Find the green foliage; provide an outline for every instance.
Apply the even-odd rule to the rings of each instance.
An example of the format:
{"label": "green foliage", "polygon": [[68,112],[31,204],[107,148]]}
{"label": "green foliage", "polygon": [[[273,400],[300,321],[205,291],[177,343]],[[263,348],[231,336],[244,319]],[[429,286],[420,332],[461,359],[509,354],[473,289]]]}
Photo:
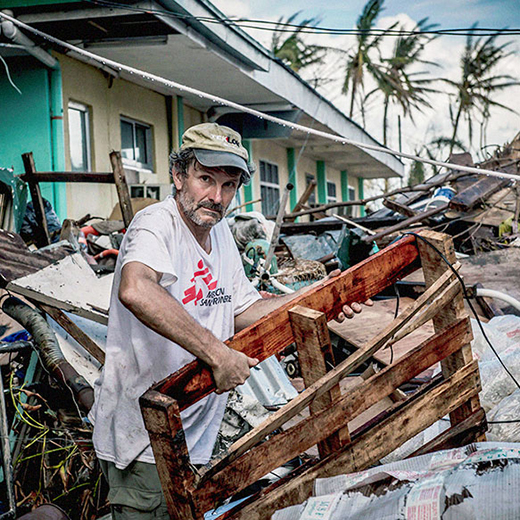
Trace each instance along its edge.
{"label": "green foliage", "polygon": [[485,132],[485,126],[490,116],[490,107],[499,107],[509,111],[515,111],[513,109],[495,101],[492,97],[497,93],[520,83],[508,74],[493,74],[499,64],[513,52],[506,50],[511,42],[498,45],[497,38],[504,32],[500,31],[486,38],[482,37],[475,38],[475,32],[477,25],[475,24],[468,34],[464,51],[461,58],[460,67],[460,79],[457,81],[442,79],[455,90],[454,99],[450,105],[450,114],[453,127],[450,148],[450,153],[454,148],[462,117],[467,121],[470,145],[473,138],[473,127],[474,117],[480,115],[483,123],[481,129]]}
{"label": "green foliage", "polygon": [[384,0],[369,0],[365,6],[356,24],[358,31],[356,38],[356,47],[348,53],[346,67],[346,74],[343,86],[342,92],[346,94],[350,91],[351,98],[349,114],[352,118],[355,100],[359,92],[363,94],[365,70],[376,79],[379,73],[377,63],[373,61],[372,52],[379,52],[379,46],[383,38],[387,33],[395,28],[396,24],[394,24],[389,28],[374,35],[372,31],[379,15],[383,9]]}
{"label": "green foliage", "polygon": [[[387,131],[388,109],[390,104],[395,104],[401,107],[405,117],[409,116],[413,123],[412,110],[432,107],[427,96],[438,91],[430,87],[434,79],[423,77],[424,72],[413,72],[409,70],[419,63],[424,64],[432,64],[420,58],[425,46],[434,38],[426,33],[438,25],[428,23],[428,18],[424,18],[417,23],[413,30],[406,34],[397,37],[391,57],[382,60],[377,66],[373,63],[373,74],[377,83],[377,88],[373,90],[367,95],[366,99],[375,94],[382,94],[384,99],[383,132],[383,143],[387,145]],[[406,31],[405,27],[401,26],[400,31]]]}
{"label": "green foliage", "polygon": [[323,63],[326,47],[306,43],[303,38],[302,34],[306,28],[314,27],[320,22],[319,18],[315,17],[304,19],[296,25],[297,27],[288,28],[287,26],[295,23],[296,19],[300,16],[301,12],[300,10],[284,20],[284,17],[280,17],[274,31],[271,43],[271,49],[274,55],[290,67],[293,71],[298,72],[309,66]]}

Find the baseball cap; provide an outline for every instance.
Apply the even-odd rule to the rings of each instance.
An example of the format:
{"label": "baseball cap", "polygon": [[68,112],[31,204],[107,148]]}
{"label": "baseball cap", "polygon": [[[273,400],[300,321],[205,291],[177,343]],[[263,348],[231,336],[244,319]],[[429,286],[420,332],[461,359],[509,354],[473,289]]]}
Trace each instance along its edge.
{"label": "baseball cap", "polygon": [[234,167],[243,171],[248,179],[250,175],[247,162],[249,158],[247,150],[242,146],[241,137],[239,133],[228,127],[220,125],[216,123],[203,123],[189,128],[183,135],[180,150],[189,148],[193,149],[196,158],[203,166],[212,167]]}

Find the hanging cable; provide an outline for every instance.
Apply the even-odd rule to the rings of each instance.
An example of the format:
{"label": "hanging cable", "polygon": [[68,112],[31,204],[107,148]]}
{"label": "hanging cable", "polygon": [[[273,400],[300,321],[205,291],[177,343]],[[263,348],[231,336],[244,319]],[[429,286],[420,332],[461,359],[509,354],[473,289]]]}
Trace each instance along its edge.
{"label": "hanging cable", "polygon": [[462,278],[458,272],[451,263],[439,249],[431,242],[419,234],[412,232],[406,232],[402,235],[411,235],[425,243],[436,252],[456,276],[461,285],[464,296],[477,322],[483,336],[489,346],[501,365],[514,382],[516,386],[520,389],[520,384],[505,364],[487,336],[480,319],[468,295],[466,287]]}
{"label": "hanging cable", "polygon": [[497,171],[454,164],[421,157],[412,154],[401,152],[379,145],[373,145],[356,141],[348,138],[317,130],[282,119],[205,92],[161,77],[123,64],[95,54],[67,43],[30,26],[0,11],[0,16],[33,33],[75,53],[98,63],[101,68],[111,68],[115,72],[126,72],[131,75],[135,75],[151,83],[165,86],[171,89],[177,89],[234,109],[277,124],[320,137],[345,145],[404,158],[436,166],[454,170],[483,175],[520,181],[520,176]]}

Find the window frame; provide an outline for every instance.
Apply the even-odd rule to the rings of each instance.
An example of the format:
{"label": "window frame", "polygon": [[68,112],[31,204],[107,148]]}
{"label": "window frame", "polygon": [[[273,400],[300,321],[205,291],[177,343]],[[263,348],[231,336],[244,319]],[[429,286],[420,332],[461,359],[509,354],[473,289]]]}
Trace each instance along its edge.
{"label": "window frame", "polygon": [[[153,133],[153,127],[149,124],[120,114],[121,149],[121,153],[123,165],[133,170],[151,173],[155,173],[154,162],[154,152],[153,148],[154,144]],[[133,152],[134,156],[137,145],[136,138],[137,140],[136,125],[145,128],[145,141],[147,162],[143,162],[123,156],[123,140],[122,123],[124,123],[132,125]]]}
{"label": "window frame", "polygon": [[[262,213],[265,215],[271,215],[270,211],[272,210],[266,206],[269,202],[264,200],[264,198],[262,195],[262,188],[266,188],[268,190],[274,190],[272,192],[276,191],[278,196],[278,203],[276,208],[273,208],[274,213],[272,213],[273,215],[277,212],[280,202],[280,198],[281,192],[280,185],[279,168],[278,164],[263,159],[259,159],[259,172],[260,192],[262,200]],[[262,173],[266,171],[266,166],[268,166],[275,171],[278,182],[277,184],[273,182],[262,179]]]}
{"label": "window frame", "polygon": [[[316,186],[315,188],[310,195],[307,201],[307,204],[312,207],[316,205]],[[306,188],[312,181],[316,181],[315,175],[306,172],[305,176],[306,184]]]}
{"label": "window frame", "polygon": [[[92,171],[92,151],[91,128],[91,108],[86,104],[73,100],[69,100],[67,106],[68,125],[69,143],[69,158],[72,172]],[[82,126],[82,145],[84,142],[84,156],[83,158],[86,162],[85,168],[77,169],[74,168],[72,160],[72,145],[71,140],[72,136],[71,129],[71,122],[70,111],[73,110],[83,114],[82,122],[84,123]]]}
{"label": "window frame", "polygon": [[[337,192],[337,188],[336,184],[332,181],[327,180],[326,182],[327,186],[327,203],[334,203],[338,201]],[[330,188],[333,187],[334,189],[334,195],[330,195]]]}

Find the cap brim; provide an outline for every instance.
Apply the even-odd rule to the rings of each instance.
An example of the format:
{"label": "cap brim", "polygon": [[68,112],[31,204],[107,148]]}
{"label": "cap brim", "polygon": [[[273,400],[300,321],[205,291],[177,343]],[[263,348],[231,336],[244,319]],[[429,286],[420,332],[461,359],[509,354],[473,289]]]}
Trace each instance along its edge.
{"label": "cap brim", "polygon": [[198,162],[204,166],[209,167],[232,167],[239,168],[247,174],[249,174],[249,172],[246,161],[241,157],[233,153],[201,149],[193,149],[194,154]]}

